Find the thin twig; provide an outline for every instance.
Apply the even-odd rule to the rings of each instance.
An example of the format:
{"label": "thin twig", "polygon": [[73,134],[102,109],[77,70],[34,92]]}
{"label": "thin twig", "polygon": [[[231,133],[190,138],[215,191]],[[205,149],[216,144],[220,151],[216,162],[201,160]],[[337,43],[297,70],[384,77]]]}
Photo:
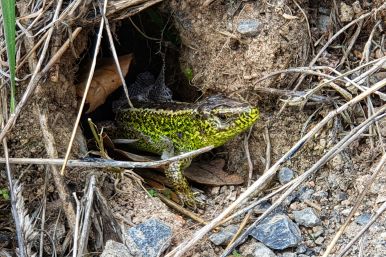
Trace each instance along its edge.
{"label": "thin twig", "polygon": [[92,175],[88,184],[88,190],[84,197],[83,196],[82,202],[86,201],[85,202],[84,212],[82,216],[83,218],[81,231],[78,244],[79,244],[77,253],[78,257],[84,256],[87,249],[87,245],[91,223],[90,221],[92,213],[92,206],[94,201],[96,181],[94,174],[93,177]]}
{"label": "thin twig", "polygon": [[103,19],[105,20],[105,26],[107,33],[110,45],[111,51],[113,55],[114,60],[116,65],[116,68],[120,77],[128,103],[131,108],[133,108],[133,105],[130,99],[130,97],[128,91],[128,87],[127,87],[125,79],[118,59],[118,55],[117,55],[113,38],[110,28],[108,20],[106,17],[104,12],[102,12]]}
{"label": "thin twig", "polygon": [[[27,252],[26,246],[25,244],[23,232],[22,221],[21,222],[22,217],[19,217],[19,213],[17,210],[17,200],[18,202],[17,196],[15,190],[16,185],[14,185],[13,172],[12,174],[11,166],[9,160],[9,154],[7,142],[7,138],[5,136],[2,141],[3,143],[3,148],[5,159],[4,157],[7,178],[8,182],[11,204],[11,211],[13,219],[15,224],[17,241],[20,255],[22,257],[26,256]],[[0,120],[2,128],[4,128],[4,121],[8,118],[7,109],[8,104],[7,95],[5,89],[0,89],[0,106],[1,110]]]}
{"label": "thin twig", "polygon": [[293,1],[298,8],[300,10],[304,17],[306,22],[308,35],[309,37],[310,48],[311,48],[313,55],[314,53],[313,43],[312,40],[311,29],[309,23],[308,18],[305,12],[297,2],[298,1],[293,0]]}
{"label": "thin twig", "polygon": [[[190,152],[186,153],[166,159],[157,161],[143,162],[120,161],[91,158],[88,160],[67,160],[67,167],[83,167],[106,168],[124,168],[128,169],[139,168],[154,168],[163,166],[175,161],[196,156],[202,153],[207,152],[213,149],[213,146],[209,146]],[[63,165],[65,161],[64,159],[56,159],[34,158],[9,158],[9,163],[14,164],[23,164],[46,165]],[[6,158],[0,158],[0,163],[6,163]]]}
{"label": "thin twig", "polygon": [[74,227],[75,227],[73,231],[74,231],[73,242],[73,257],[77,257],[78,242],[79,232],[79,227],[81,212],[81,206],[79,201],[75,192],[73,192],[73,196],[76,203],[76,217]]}
{"label": "thin twig", "polygon": [[266,150],[265,167],[265,171],[267,171],[271,165],[271,142],[269,134],[269,130],[267,126],[266,126],[264,130],[264,135],[263,133],[264,140],[266,143]]}
{"label": "thin twig", "polygon": [[129,20],[135,29],[144,37],[149,40],[156,41],[161,41],[161,39],[148,36],[143,32],[141,30],[134,22],[131,18],[132,17],[128,17]]}
{"label": "thin twig", "polygon": [[192,212],[188,210],[177,204],[173,201],[164,196],[160,193],[158,193],[157,197],[161,199],[165,204],[182,214],[201,224],[207,224],[207,223],[204,219]]}
{"label": "thin twig", "polygon": [[[73,143],[79,124],[82,114],[88,92],[91,84],[95,69],[96,65],[97,56],[99,52],[102,37],[104,24],[105,19],[101,19],[99,28],[99,32],[98,32],[96,45],[94,51],[93,61],[92,61],[89,73],[84,92],[80,105],[76,120],[74,125],[73,128],[70,140],[68,144],[67,149],[64,160],[65,160],[62,166],[60,171],[61,175],[64,175],[65,168],[71,152]],[[104,0],[103,9],[102,13],[105,14],[107,5],[107,0]]]}
{"label": "thin twig", "polygon": [[46,214],[47,196],[47,187],[49,176],[48,177],[48,172],[47,168],[45,174],[44,183],[42,205],[41,225],[40,228],[41,230],[39,246],[39,256],[42,257],[43,257],[44,243],[44,234],[46,218]]}
{"label": "thin twig", "polygon": [[358,26],[345,52],[338,65],[339,66],[343,64],[347,58],[359,35],[362,28],[363,22],[365,21],[361,20],[360,20],[358,24]]}

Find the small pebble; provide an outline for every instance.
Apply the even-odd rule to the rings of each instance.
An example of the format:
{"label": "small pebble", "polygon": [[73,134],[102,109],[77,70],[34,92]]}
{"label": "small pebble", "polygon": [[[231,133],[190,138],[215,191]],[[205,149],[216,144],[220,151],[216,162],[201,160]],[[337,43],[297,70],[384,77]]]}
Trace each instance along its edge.
{"label": "small pebble", "polygon": [[326,199],[328,197],[328,193],[325,191],[318,191],[314,193],[313,196],[314,199],[320,201],[322,199]]}
{"label": "small pebble", "polygon": [[286,184],[292,180],[294,176],[294,171],[291,169],[287,167],[283,167],[278,173],[278,179],[281,185],[282,183],[282,185]]}
{"label": "small pebble", "polygon": [[302,254],[306,252],[307,251],[307,247],[306,246],[302,244],[303,245],[299,245],[296,249],[296,251],[298,254]]}
{"label": "small pebble", "polygon": [[228,244],[233,237],[236,233],[238,229],[238,226],[234,225],[230,225],[220,230],[218,233],[214,233],[209,236],[209,240],[214,244],[218,246],[220,245],[224,245]]}
{"label": "small pebble", "polygon": [[297,254],[296,253],[288,252],[284,252],[282,255],[282,257],[297,257]]}
{"label": "small pebble", "polygon": [[366,213],[359,215],[355,220],[355,222],[359,225],[366,225],[368,223],[371,218],[371,214],[367,213]]}
{"label": "small pebble", "polygon": [[105,245],[104,249],[101,255],[99,256],[104,257],[119,257],[117,256],[126,257],[132,257],[127,247],[123,244],[112,240],[108,240]]}
{"label": "small pebble", "polygon": [[211,195],[215,196],[219,194],[220,190],[220,187],[212,187],[211,190]]}
{"label": "small pebble", "polygon": [[348,199],[348,194],[344,192],[338,192],[335,196],[338,201],[343,201]]}
{"label": "small pebble", "polygon": [[354,16],[354,10],[352,6],[350,6],[343,2],[341,2],[340,7],[340,15],[339,17],[341,21],[342,22],[346,23],[352,21],[352,20]]}
{"label": "small pebble", "polygon": [[263,244],[261,243],[257,243],[254,251],[252,255],[254,257],[276,257],[276,254],[270,249]]}
{"label": "small pebble", "polygon": [[242,256],[259,257],[276,257],[276,255],[273,251],[263,244],[259,242],[254,239],[252,239],[247,242],[240,247],[240,252]]}
{"label": "small pebble", "polygon": [[311,200],[313,195],[315,191],[314,189],[310,189],[304,188],[302,191],[304,192],[299,192],[300,194],[298,197],[299,201],[302,201]]}
{"label": "small pebble", "polygon": [[248,36],[255,36],[260,32],[261,26],[261,22],[255,19],[246,19],[244,20],[240,20],[237,26],[237,31],[241,34]]}
{"label": "small pebble", "polygon": [[341,211],[341,213],[342,215],[347,216],[349,215],[352,209],[353,208],[347,208]]}
{"label": "small pebble", "polygon": [[321,220],[320,219],[317,215],[312,208],[309,207],[299,211],[293,211],[294,218],[297,224],[302,225],[308,227],[312,227],[320,224]]}
{"label": "small pebble", "polygon": [[253,208],[255,209],[253,209],[256,214],[261,214],[265,212],[270,206],[271,208],[271,204],[267,201],[263,201],[265,202],[262,202],[255,207]]}
{"label": "small pebble", "polygon": [[317,226],[312,229],[313,231],[313,233],[311,234],[313,238],[316,238],[322,235],[323,233],[324,235],[324,230],[322,226]]}
{"label": "small pebble", "polygon": [[324,241],[324,237],[319,237],[315,240],[315,244],[320,245],[322,245]]}

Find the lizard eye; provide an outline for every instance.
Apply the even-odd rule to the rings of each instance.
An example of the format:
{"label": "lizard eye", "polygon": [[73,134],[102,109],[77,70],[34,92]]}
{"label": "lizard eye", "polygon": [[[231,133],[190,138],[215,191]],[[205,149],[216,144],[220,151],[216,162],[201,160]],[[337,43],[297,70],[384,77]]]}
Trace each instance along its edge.
{"label": "lizard eye", "polygon": [[226,122],[227,120],[227,116],[224,114],[220,113],[219,115],[218,113],[218,118],[219,118],[221,122]]}

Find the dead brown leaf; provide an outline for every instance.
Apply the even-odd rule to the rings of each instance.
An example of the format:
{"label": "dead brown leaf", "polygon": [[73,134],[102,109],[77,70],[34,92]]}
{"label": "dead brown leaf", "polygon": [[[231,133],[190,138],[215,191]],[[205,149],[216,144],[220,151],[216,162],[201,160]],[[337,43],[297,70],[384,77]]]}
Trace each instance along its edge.
{"label": "dead brown leaf", "polygon": [[244,183],[244,179],[240,176],[236,174],[229,174],[223,170],[225,164],[225,160],[221,159],[217,159],[208,163],[206,162],[200,162],[194,163],[184,171],[184,175],[190,180],[197,183],[201,184],[214,186],[231,185],[238,185]]}
{"label": "dead brown leaf", "polygon": [[[89,107],[86,113],[90,113],[105,102],[106,98],[113,92],[122,85],[122,83],[113,58],[103,59],[100,60],[97,68],[94,73],[86,100],[89,105]],[[134,58],[133,54],[129,54],[122,56],[118,57],[121,69],[124,76],[126,75],[129,69],[130,65]],[[83,96],[87,79],[87,72],[83,79],[82,78],[80,83],[77,86],[77,95],[81,97]]]}

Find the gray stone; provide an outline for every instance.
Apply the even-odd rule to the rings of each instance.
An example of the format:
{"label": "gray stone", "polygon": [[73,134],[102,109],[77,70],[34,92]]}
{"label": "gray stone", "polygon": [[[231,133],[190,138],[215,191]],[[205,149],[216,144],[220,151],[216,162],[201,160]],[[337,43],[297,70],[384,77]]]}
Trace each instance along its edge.
{"label": "gray stone", "polygon": [[307,227],[313,227],[319,225],[321,221],[312,208],[309,207],[299,211],[293,211],[294,218],[296,223]]}
{"label": "gray stone", "polygon": [[320,246],[315,247],[313,248],[316,253],[318,253],[318,256],[320,256],[320,252],[321,253],[323,248]]}
{"label": "gray stone", "polygon": [[293,179],[294,175],[295,174],[293,170],[287,167],[283,167],[278,173],[278,179],[280,183],[281,184],[283,185],[288,183],[289,182]]}
{"label": "gray stone", "polygon": [[322,245],[324,241],[324,237],[319,237],[315,240],[315,244],[320,245]]}
{"label": "gray stone", "polygon": [[296,251],[298,254],[302,254],[306,252],[307,251],[307,247],[304,245],[303,244],[299,245],[296,249]]}
{"label": "gray stone", "polygon": [[287,248],[296,246],[302,239],[300,230],[296,224],[289,219],[286,215],[282,214],[279,214],[269,217],[268,217],[255,227],[250,234],[252,236],[272,249],[278,250],[282,250]]}
{"label": "gray stone", "polygon": [[313,199],[318,200],[316,201],[321,201],[323,199],[327,199],[328,197],[328,192],[324,191],[317,191],[319,192],[315,192],[313,195]]}
{"label": "gray stone", "polygon": [[335,196],[335,198],[339,201],[343,201],[348,199],[348,194],[344,192],[338,192]]}
{"label": "gray stone", "polygon": [[265,212],[270,206],[271,208],[271,204],[267,201],[264,201],[262,202],[255,207],[253,208],[255,209],[253,209],[256,214],[261,214]]}
{"label": "gray stone", "polygon": [[367,213],[366,213],[359,215],[355,220],[355,222],[359,225],[366,225],[368,223],[371,218],[371,214]]}
{"label": "gray stone", "polygon": [[319,15],[317,23],[318,28],[323,32],[326,32],[328,29],[329,24],[330,26],[330,16],[326,15]]}
{"label": "gray stone", "polygon": [[172,233],[171,228],[157,219],[150,219],[145,222],[130,228],[124,235],[125,243],[129,250],[132,255],[139,257],[156,257],[161,253],[169,246]]}
{"label": "gray stone", "polygon": [[131,255],[127,247],[123,244],[112,240],[108,240],[101,255],[99,256],[104,257],[133,257],[133,255]]}
{"label": "gray stone", "polygon": [[275,253],[270,249],[263,244],[258,242],[256,245],[256,247],[252,255],[254,257],[276,257]]}
{"label": "gray stone", "polygon": [[305,188],[303,189],[299,192],[299,196],[298,197],[299,201],[302,201],[311,200],[313,195],[315,191],[314,189]]}
{"label": "gray stone", "polygon": [[255,239],[251,239],[248,243],[244,244],[240,247],[240,252],[242,256],[259,257],[276,257],[275,253],[270,249],[263,244],[259,242],[258,243]]}
{"label": "gray stone", "polygon": [[296,253],[288,252],[284,252],[282,255],[282,257],[297,257],[297,254]]}
{"label": "gray stone", "polygon": [[233,237],[236,233],[238,229],[238,226],[234,225],[229,225],[217,233],[214,233],[209,236],[209,240],[214,244],[218,246],[220,245],[224,245],[228,244]]}
{"label": "gray stone", "polygon": [[246,19],[244,20],[240,20],[237,26],[237,31],[241,34],[248,36],[255,36],[260,32],[261,26],[261,22],[255,19]]}
{"label": "gray stone", "polygon": [[353,7],[343,2],[341,2],[340,9],[340,15],[339,17],[341,22],[346,23],[351,22],[353,18],[355,13],[354,12]]}
{"label": "gray stone", "polygon": [[317,238],[324,234],[324,230],[322,226],[317,226],[313,228],[313,230],[314,232],[310,234],[313,238]]}

